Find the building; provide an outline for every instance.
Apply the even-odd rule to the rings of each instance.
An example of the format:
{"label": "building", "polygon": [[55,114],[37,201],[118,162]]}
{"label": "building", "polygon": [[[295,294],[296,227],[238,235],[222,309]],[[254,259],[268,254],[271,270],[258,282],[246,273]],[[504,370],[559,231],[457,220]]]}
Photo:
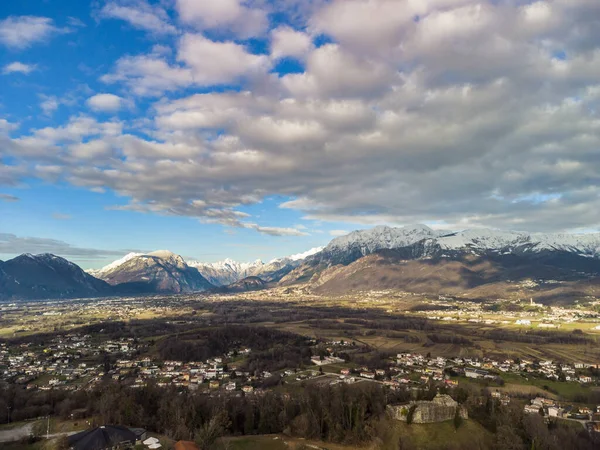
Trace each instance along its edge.
{"label": "building", "polygon": [[465,368],[465,376],[469,378],[474,378],[476,379],[483,378],[489,374],[490,373],[484,370],[478,369],[467,368],[466,370]]}
{"label": "building", "polygon": [[457,413],[464,419],[468,419],[468,415],[466,409],[460,405],[448,395],[444,394],[439,394],[431,401],[413,401],[407,404],[397,405],[388,405],[387,408],[394,419],[406,422],[412,409],[412,422],[417,424],[442,422],[454,419]]}
{"label": "building", "polygon": [[524,412],[527,414],[539,414],[540,408],[539,406],[533,405],[525,405],[524,408]]}
{"label": "building", "polygon": [[127,427],[119,426],[107,425],[84,431],[73,435],[68,438],[68,444],[70,449],[77,450],[108,450],[129,448],[136,444],[137,437],[136,433]]}

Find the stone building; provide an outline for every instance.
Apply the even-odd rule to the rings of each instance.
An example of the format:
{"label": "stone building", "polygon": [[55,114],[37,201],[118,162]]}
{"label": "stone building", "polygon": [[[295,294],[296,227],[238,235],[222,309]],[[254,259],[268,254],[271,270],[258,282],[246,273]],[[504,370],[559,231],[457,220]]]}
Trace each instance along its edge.
{"label": "stone building", "polygon": [[388,411],[394,419],[406,422],[412,408],[414,408],[412,415],[412,423],[433,423],[442,422],[454,419],[457,411],[461,418],[467,419],[468,415],[466,409],[460,405],[448,395],[444,394],[439,394],[431,401],[413,401],[407,404],[395,405],[387,405]]}

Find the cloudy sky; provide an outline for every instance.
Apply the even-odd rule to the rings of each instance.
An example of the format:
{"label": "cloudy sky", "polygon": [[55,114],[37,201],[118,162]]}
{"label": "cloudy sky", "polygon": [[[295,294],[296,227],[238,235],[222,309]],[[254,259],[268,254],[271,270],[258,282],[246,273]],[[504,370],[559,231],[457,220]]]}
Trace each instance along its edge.
{"label": "cloudy sky", "polygon": [[0,4],[0,258],[23,252],[51,251],[93,268],[129,251],[163,248],[203,260],[273,258],[319,246],[345,231],[380,224],[426,223],[435,227],[461,229],[481,226],[530,231],[598,231],[600,218],[600,2],[596,0],[120,0],[22,0]]}

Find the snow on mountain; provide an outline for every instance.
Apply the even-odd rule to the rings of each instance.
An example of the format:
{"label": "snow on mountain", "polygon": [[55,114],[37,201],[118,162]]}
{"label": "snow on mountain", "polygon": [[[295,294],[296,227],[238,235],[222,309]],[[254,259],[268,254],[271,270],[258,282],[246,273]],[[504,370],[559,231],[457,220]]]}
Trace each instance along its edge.
{"label": "snow on mountain", "polygon": [[229,259],[213,263],[207,263],[196,261],[187,261],[188,265],[197,269],[208,281],[217,286],[222,286],[231,284],[252,275],[261,268],[264,264],[260,259],[253,262],[246,263],[242,263]]}
{"label": "snow on mountain", "polygon": [[562,251],[590,257],[600,257],[600,233],[590,234],[550,234],[515,232],[508,232],[490,229],[471,229],[441,237],[436,241],[442,249],[453,250],[471,249],[472,250],[504,252],[529,252],[538,253],[544,251]]}
{"label": "snow on mountain", "polygon": [[248,277],[258,277],[266,281],[276,281],[282,276],[300,264],[304,259],[317,253],[323,249],[323,247],[316,247],[305,252],[292,255],[287,257],[274,259],[266,263],[260,260],[245,263],[241,262],[237,262],[229,259],[213,263],[207,263],[195,261],[188,261],[187,264],[191,267],[196,267],[204,277],[213,284],[220,286],[230,285]]}
{"label": "snow on mountain", "polygon": [[131,253],[97,271],[87,272],[114,286],[120,285],[125,286],[135,291],[157,293],[155,292],[170,293],[197,292],[209,289],[213,287],[200,273],[196,268],[188,266],[182,257],[167,250],[159,250],[145,254]]}
{"label": "snow on mountain", "polygon": [[[583,256],[600,258],[600,233],[592,234],[548,234],[505,231],[490,229],[469,229],[454,233],[433,230],[424,225],[415,225],[402,228],[379,226],[372,229],[356,231],[344,236],[336,238],[329,243],[320,254],[314,255],[316,259],[329,264],[346,264],[361,257],[383,249],[398,249],[412,246],[418,243],[423,243],[423,250],[430,253],[436,249],[442,251],[453,251],[519,253],[539,253],[545,251],[563,251]],[[422,253],[421,257],[431,255]]]}
{"label": "snow on mountain", "polygon": [[361,257],[372,253],[379,250],[400,248],[409,246],[428,239],[434,239],[442,235],[442,232],[436,231],[424,225],[416,225],[400,228],[394,228],[386,226],[378,226],[371,229],[365,230],[354,231],[346,235],[335,238],[319,253],[314,256],[310,259],[327,260],[336,264],[346,264]]}
{"label": "snow on mountain", "polygon": [[477,249],[484,250],[497,250],[514,248],[529,244],[531,244],[531,236],[525,233],[487,229],[469,229],[467,230],[443,236],[437,239],[437,242],[443,250]]}
{"label": "snow on mountain", "polygon": [[[293,261],[303,260],[310,256],[311,256],[323,250],[326,247],[320,246],[322,247],[318,247],[312,248],[305,252],[292,255],[286,258],[289,259]],[[272,261],[278,261],[276,260],[278,259],[274,260]]]}
{"label": "snow on mountain", "polygon": [[540,251],[545,250],[558,250],[576,253],[582,256],[586,256],[600,258],[600,233],[592,233],[590,234],[533,234],[531,237],[536,246],[536,250]]}
{"label": "snow on mountain", "polygon": [[99,278],[105,273],[110,272],[128,261],[133,258],[144,254],[132,252],[119,259],[105,266],[100,269],[89,269],[85,271],[93,276]]}
{"label": "snow on mountain", "polygon": [[179,269],[185,269],[188,267],[186,263],[182,257],[170,251],[166,250],[159,250],[148,253],[148,256],[154,256],[160,258],[165,261],[166,261]]}

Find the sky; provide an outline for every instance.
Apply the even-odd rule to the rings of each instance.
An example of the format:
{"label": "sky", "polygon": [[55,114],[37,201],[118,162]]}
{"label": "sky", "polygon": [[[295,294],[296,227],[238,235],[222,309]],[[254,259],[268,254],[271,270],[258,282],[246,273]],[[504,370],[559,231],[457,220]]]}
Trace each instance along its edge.
{"label": "sky", "polygon": [[243,0],[24,0],[0,3],[0,260],[22,253],[52,252],[89,268],[98,268],[130,251],[166,249],[199,261],[272,259],[316,247],[351,230],[384,224],[396,226],[423,223],[441,229],[494,228],[537,232],[593,232],[600,228],[600,2],[596,0]]}

